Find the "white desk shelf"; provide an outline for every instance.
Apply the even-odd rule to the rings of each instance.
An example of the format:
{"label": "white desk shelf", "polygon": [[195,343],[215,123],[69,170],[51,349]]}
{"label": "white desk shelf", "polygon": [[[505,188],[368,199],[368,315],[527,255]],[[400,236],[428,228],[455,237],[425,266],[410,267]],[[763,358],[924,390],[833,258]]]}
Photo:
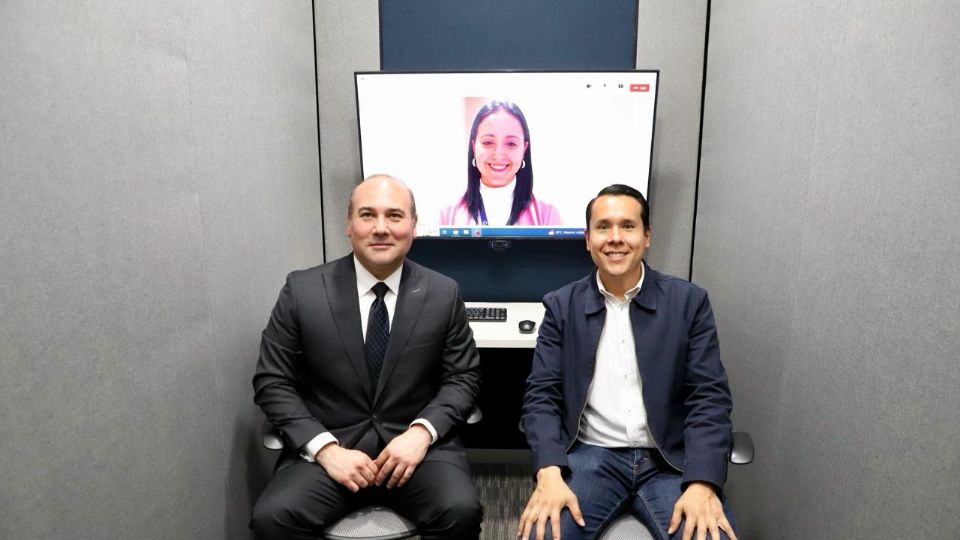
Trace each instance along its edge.
{"label": "white desk shelf", "polygon": [[[502,307],[507,309],[507,318],[506,322],[471,321],[470,325],[478,348],[534,348],[544,313],[543,304],[536,302],[466,302],[467,307]],[[521,320],[533,320],[536,324],[533,332],[529,334],[520,333],[518,325]]]}

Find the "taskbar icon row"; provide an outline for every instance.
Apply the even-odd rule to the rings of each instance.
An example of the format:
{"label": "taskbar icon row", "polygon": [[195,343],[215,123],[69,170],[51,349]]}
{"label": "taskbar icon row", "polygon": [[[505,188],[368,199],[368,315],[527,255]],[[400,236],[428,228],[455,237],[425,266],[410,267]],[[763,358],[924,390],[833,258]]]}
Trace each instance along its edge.
{"label": "taskbar icon row", "polygon": [[506,237],[521,238],[575,238],[583,236],[583,229],[570,227],[534,227],[518,226],[496,227],[485,226],[481,227],[439,227],[438,232],[441,238],[476,238],[491,237],[502,238]]}

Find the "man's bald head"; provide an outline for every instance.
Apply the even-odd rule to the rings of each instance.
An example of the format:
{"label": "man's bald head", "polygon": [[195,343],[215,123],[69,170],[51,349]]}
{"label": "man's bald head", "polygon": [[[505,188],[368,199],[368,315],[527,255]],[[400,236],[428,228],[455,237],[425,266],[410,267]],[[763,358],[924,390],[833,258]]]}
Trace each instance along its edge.
{"label": "man's bald head", "polygon": [[347,235],[351,240],[354,254],[361,265],[381,281],[401,266],[404,258],[410,249],[415,236],[416,214],[414,199],[411,190],[396,178],[386,175],[375,175],[366,179],[352,191],[348,208]]}
{"label": "man's bald head", "polygon": [[[413,192],[402,180],[387,174],[374,174],[367,177],[351,191],[348,203],[347,214],[348,222],[351,218],[354,210],[355,197],[357,193],[361,188],[368,189],[379,187],[384,187],[383,184],[393,184],[401,186],[409,196],[409,204],[408,211],[415,225],[417,219],[417,215],[415,199]],[[375,184],[380,184],[380,186],[375,186]]]}

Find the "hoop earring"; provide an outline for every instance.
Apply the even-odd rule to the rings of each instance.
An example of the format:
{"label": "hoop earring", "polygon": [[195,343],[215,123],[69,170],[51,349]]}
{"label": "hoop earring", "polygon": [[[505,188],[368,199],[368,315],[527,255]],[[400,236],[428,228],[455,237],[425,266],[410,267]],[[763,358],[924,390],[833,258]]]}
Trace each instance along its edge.
{"label": "hoop earring", "polygon": [[524,168],[525,168],[525,160],[522,160],[521,165],[521,169]]}
{"label": "hoop earring", "polygon": [[471,161],[472,166],[475,168],[477,167],[475,158],[474,157]]}

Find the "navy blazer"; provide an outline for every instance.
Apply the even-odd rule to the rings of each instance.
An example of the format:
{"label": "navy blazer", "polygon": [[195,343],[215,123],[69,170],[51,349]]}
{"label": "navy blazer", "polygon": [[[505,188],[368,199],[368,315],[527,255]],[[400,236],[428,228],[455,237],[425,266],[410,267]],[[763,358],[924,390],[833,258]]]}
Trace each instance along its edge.
{"label": "navy blazer", "polygon": [[[720,360],[717,331],[706,291],[690,282],[652,270],[644,261],[645,276],[640,291],[631,302],[630,315],[649,429],[660,453],[669,464],[683,474],[683,486],[692,481],[706,481],[721,489],[725,481],[731,443],[731,397],[725,372]],[[566,454],[576,440],[581,416],[594,375],[597,348],[605,322],[605,301],[598,288],[595,273],[546,295],[543,301],[546,311],[540,329],[524,401],[522,422],[533,456],[534,471],[549,465],[559,465],[566,475],[568,465]]]}

